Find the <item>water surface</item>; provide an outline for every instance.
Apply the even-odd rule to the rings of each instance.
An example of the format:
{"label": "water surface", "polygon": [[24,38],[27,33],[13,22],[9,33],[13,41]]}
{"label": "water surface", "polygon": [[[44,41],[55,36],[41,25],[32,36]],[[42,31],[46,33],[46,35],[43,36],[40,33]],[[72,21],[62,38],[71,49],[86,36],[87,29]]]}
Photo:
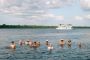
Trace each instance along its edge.
{"label": "water surface", "polygon": [[[0,60],[90,60],[90,29],[78,29],[68,30],[64,30],[48,29],[0,29]],[[27,46],[20,47],[18,43],[19,40],[23,40],[26,41],[30,39],[32,39],[34,41],[39,41],[41,42],[41,46],[37,49],[36,50]],[[58,42],[60,39],[64,39],[65,41],[70,40],[72,41],[72,47],[70,48],[69,49],[66,44],[64,47],[65,48],[61,48],[58,44]],[[52,43],[54,48],[52,52],[50,54],[49,51],[47,49],[46,45],[45,47],[45,42],[47,39]],[[15,46],[17,47],[15,51],[9,50],[11,49],[7,49],[5,48],[7,45],[8,47],[11,41],[15,41],[17,45]],[[79,48],[77,45],[77,42],[82,42],[83,44],[83,48]]]}

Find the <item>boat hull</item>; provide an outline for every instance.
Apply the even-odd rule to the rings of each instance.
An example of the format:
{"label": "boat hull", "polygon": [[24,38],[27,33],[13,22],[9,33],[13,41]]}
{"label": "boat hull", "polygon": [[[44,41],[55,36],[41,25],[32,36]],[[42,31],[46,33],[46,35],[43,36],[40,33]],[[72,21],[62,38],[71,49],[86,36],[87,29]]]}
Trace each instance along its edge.
{"label": "boat hull", "polygon": [[71,30],[72,29],[72,25],[70,24],[61,24],[55,29],[66,30]]}
{"label": "boat hull", "polygon": [[67,29],[62,28],[64,29],[61,28],[57,28],[55,29],[66,30],[71,30],[71,28]]}

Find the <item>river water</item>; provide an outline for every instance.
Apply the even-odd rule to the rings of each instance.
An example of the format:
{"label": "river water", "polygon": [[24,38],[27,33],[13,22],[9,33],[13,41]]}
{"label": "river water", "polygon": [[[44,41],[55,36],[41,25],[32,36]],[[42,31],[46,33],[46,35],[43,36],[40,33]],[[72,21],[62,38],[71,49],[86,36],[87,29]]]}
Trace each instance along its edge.
{"label": "river water", "polygon": [[[89,28],[85,29],[81,29],[77,28],[79,29],[66,30],[62,30],[50,29],[0,29],[0,60],[90,60],[90,30]],[[26,41],[31,39],[33,41],[40,41],[41,45],[40,47],[36,49],[30,48],[31,47],[24,45],[26,46],[21,47],[18,43],[19,40],[23,40]],[[64,39],[66,41],[70,40],[72,41],[72,45],[71,48],[68,48],[66,44],[64,47],[65,48],[61,48],[58,43],[58,42],[60,39]],[[45,45],[45,41],[48,40],[51,44],[52,42],[52,44],[54,48],[51,52],[48,51],[46,46]],[[11,41],[15,41],[16,45],[16,50],[7,49],[6,46],[9,46]],[[79,42],[83,43],[82,44],[82,48],[79,48],[77,44]]]}

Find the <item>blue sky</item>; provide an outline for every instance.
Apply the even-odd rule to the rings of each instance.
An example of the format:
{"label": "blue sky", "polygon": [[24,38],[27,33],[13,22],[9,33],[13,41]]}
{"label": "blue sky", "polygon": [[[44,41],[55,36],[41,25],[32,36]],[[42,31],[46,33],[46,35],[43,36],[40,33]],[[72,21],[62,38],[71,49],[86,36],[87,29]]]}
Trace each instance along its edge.
{"label": "blue sky", "polygon": [[66,24],[71,24],[77,26],[77,25],[80,26],[90,26],[90,0],[0,0],[0,24],[10,24],[15,25],[13,24],[18,25],[16,24],[25,25],[51,25]]}

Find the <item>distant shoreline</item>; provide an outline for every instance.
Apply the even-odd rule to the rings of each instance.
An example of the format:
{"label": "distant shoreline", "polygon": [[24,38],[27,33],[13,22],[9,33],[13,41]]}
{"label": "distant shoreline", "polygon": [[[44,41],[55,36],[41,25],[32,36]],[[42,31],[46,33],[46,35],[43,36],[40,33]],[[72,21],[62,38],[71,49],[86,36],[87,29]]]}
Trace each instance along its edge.
{"label": "distant shoreline", "polygon": [[[57,28],[57,26],[48,26],[36,25],[10,25],[2,24],[1,26],[0,24],[0,29],[7,28],[5,29],[9,29],[14,28],[12,29],[19,28],[32,28],[30,29],[37,28]],[[74,26],[71,28],[90,28],[90,26]]]}

